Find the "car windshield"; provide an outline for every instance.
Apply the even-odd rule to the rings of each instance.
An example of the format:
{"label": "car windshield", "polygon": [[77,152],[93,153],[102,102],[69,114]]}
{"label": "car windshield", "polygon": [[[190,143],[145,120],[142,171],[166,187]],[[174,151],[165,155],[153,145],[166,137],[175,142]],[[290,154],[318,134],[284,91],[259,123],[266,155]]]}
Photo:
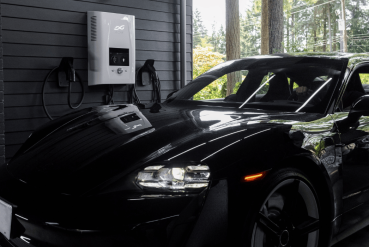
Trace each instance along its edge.
{"label": "car windshield", "polygon": [[[240,108],[254,108],[270,110],[305,112],[323,112],[327,107],[345,65],[345,60],[324,58],[304,57],[257,56],[244,59],[229,61],[218,65],[201,75],[194,80],[185,87],[169,97],[173,101],[194,101],[216,106],[230,106]],[[233,82],[227,93],[227,79]]]}

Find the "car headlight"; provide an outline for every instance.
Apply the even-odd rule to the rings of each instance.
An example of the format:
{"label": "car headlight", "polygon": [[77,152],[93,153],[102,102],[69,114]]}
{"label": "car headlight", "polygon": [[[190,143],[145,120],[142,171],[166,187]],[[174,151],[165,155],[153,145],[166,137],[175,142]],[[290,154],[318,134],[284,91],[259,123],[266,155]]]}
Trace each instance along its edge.
{"label": "car headlight", "polygon": [[137,183],[144,188],[168,189],[171,190],[186,190],[201,189],[207,187],[209,183],[210,171],[209,167],[204,165],[194,165],[186,166],[185,168],[181,167],[166,167],[163,165],[158,165],[156,166],[150,166],[139,172],[137,178]]}

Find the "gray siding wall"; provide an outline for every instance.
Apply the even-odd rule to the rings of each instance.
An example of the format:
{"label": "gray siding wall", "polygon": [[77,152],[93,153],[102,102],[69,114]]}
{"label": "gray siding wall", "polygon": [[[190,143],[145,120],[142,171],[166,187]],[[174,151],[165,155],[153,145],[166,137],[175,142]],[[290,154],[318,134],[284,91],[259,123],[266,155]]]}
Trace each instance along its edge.
{"label": "gray siding wall", "polygon": [[[0,23],[0,165],[1,165],[5,163],[5,137],[4,112],[4,89],[3,70],[3,57],[2,40],[2,36],[1,21]],[[0,17],[1,15],[1,7],[0,9]],[[1,0],[0,0],[0,4],[1,4]]]}
{"label": "gray siding wall", "polygon": [[[142,65],[146,59],[155,59],[155,66],[161,79],[163,100],[172,91],[180,86],[180,58],[179,37],[180,9],[179,0],[9,0],[1,0],[2,41],[4,61],[4,81],[0,77],[0,91],[1,95],[0,110],[0,125],[3,124],[5,114],[5,149],[6,161],[11,158],[34,129],[49,121],[43,111],[41,97],[43,81],[49,70],[58,65],[62,57],[70,56],[75,58],[74,66],[82,78],[86,94],[82,108],[103,104],[103,99],[107,91],[107,86],[98,86],[88,87],[87,64],[87,16],[86,11],[100,11],[136,15],[136,49],[137,65]],[[67,104],[67,88],[58,88],[55,75],[47,85],[46,101],[51,115],[58,116],[72,111]],[[192,78],[192,0],[187,0],[187,77],[190,82]],[[115,85],[114,103],[127,103],[127,86]],[[137,88],[139,97],[144,102],[150,102],[152,85]],[[80,89],[77,82],[74,87],[73,102],[78,102]],[[0,138],[4,133],[4,128],[0,128]],[[0,141],[0,150],[3,143],[3,137]],[[0,160],[4,153],[0,151]],[[5,96],[5,107],[2,103]],[[5,94],[3,98],[3,89]]]}

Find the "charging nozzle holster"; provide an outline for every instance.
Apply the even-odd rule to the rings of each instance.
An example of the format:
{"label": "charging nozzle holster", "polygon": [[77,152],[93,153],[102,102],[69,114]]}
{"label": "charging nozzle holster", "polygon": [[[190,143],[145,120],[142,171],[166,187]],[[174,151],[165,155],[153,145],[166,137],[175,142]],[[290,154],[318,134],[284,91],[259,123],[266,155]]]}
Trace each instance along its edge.
{"label": "charging nozzle holster", "polygon": [[75,70],[73,67],[73,57],[63,57],[58,68],[58,82],[60,87],[68,87],[70,82],[74,82],[76,81],[75,74]]}
{"label": "charging nozzle holster", "polygon": [[[138,105],[141,109],[146,108],[152,108],[153,104],[141,104],[136,91],[136,85],[137,83],[138,85],[140,81],[142,86],[146,86],[152,84],[153,89],[152,98],[153,96],[152,102],[156,102],[154,103],[159,104],[161,103],[161,91],[160,80],[155,68],[154,65],[155,60],[154,59],[150,59],[146,60],[144,65],[136,70],[136,81],[134,85],[133,84],[129,92],[128,98],[130,103],[134,103]],[[152,111],[157,112],[156,108]]]}
{"label": "charging nozzle holster", "polygon": [[152,84],[151,83],[151,78],[156,79],[156,76],[151,76],[156,74],[156,69],[155,71],[154,64],[155,60],[153,59],[150,59],[146,60],[144,65],[140,68],[138,76],[140,80],[141,78],[141,82],[143,86]]}

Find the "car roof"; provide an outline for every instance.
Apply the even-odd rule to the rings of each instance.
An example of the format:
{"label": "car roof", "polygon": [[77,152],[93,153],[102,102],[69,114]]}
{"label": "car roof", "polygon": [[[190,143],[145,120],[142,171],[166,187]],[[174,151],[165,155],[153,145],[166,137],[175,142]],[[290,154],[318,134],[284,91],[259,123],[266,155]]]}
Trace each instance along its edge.
{"label": "car roof", "polygon": [[351,53],[333,52],[335,53],[327,52],[320,52],[312,53],[306,52],[302,52],[300,53],[287,53],[288,55],[297,56],[303,56],[322,57],[326,57],[334,59],[337,58],[348,58],[349,60],[348,67],[351,69],[355,67],[355,66],[364,62],[369,62],[369,53]]}
{"label": "car roof", "polygon": [[[364,62],[368,62],[369,64],[369,53],[352,53],[332,52],[298,52],[294,53],[283,53],[267,55],[263,55],[253,56],[256,57],[268,57],[272,56],[289,57],[318,57],[325,58],[338,59],[345,58],[349,59],[348,67],[351,69],[355,67],[355,66]],[[247,58],[251,58],[253,57],[249,57]]]}

